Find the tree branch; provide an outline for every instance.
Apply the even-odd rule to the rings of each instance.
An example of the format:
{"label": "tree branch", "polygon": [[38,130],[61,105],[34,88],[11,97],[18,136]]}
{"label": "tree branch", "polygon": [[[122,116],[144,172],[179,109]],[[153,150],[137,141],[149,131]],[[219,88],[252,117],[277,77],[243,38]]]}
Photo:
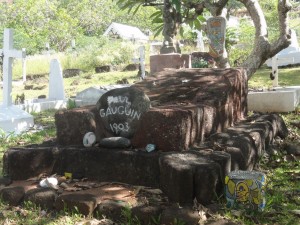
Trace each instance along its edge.
{"label": "tree branch", "polygon": [[279,0],[278,5],[278,12],[279,18],[278,16],[279,22],[280,36],[277,41],[272,44],[271,46],[270,53],[270,57],[272,57],[278,53],[280,51],[285,48],[289,46],[291,42],[291,37],[290,30],[288,26],[288,12],[292,9],[292,5],[290,4],[288,0]]}
{"label": "tree branch", "polygon": [[268,40],[267,24],[262,10],[257,0],[239,0],[244,4],[248,11],[255,25],[256,30],[253,50],[250,54],[246,60],[242,65],[247,71],[248,79],[252,78],[251,77],[262,64],[269,58],[273,56],[283,49],[287,47],[290,43],[290,37],[288,29],[287,20],[287,14],[290,9],[290,5],[288,0],[278,0],[278,8],[280,24],[279,28],[280,30],[280,35],[278,39],[275,43],[271,45]]}
{"label": "tree branch", "polygon": [[211,4],[211,1],[206,1],[208,0],[204,1],[203,2],[204,6],[208,9],[213,16],[220,16],[222,13],[223,9],[227,3],[229,1],[227,0],[223,0],[213,1]]}

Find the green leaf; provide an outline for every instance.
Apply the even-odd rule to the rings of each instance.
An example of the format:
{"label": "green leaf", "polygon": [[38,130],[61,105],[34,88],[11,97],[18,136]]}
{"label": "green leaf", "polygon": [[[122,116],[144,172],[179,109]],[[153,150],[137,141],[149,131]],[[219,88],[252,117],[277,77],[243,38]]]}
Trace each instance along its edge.
{"label": "green leaf", "polygon": [[156,32],[154,34],[154,39],[156,37],[161,33],[162,33],[164,26],[163,24],[155,28]]}
{"label": "green leaf", "polygon": [[181,25],[179,32],[182,38],[184,35],[184,29]]}
{"label": "green leaf", "polygon": [[181,8],[181,1],[179,0],[172,0],[171,2],[173,6],[176,10],[176,11],[180,12]]}
{"label": "green leaf", "polygon": [[141,6],[142,5],[138,5],[135,10],[134,9],[133,15],[135,15]]}
{"label": "green leaf", "polygon": [[197,30],[201,30],[201,22],[197,19],[196,19],[192,22],[194,22],[194,25]]}
{"label": "green leaf", "polygon": [[131,10],[133,5],[132,2],[128,2],[124,5],[120,7],[122,8],[119,9],[124,10],[128,8],[130,9],[128,10]]}
{"label": "green leaf", "polygon": [[161,10],[154,12],[150,17],[151,19],[158,16],[162,17],[162,11]]}
{"label": "green leaf", "polygon": [[153,23],[163,23],[163,19],[161,17],[157,17],[153,19],[152,22]]}
{"label": "green leaf", "polygon": [[203,23],[204,22],[206,22],[206,18],[204,16],[200,15],[197,17],[198,20]]}
{"label": "green leaf", "polygon": [[153,31],[155,31],[159,30],[162,25],[163,28],[163,23],[159,25],[154,28],[153,27]]}

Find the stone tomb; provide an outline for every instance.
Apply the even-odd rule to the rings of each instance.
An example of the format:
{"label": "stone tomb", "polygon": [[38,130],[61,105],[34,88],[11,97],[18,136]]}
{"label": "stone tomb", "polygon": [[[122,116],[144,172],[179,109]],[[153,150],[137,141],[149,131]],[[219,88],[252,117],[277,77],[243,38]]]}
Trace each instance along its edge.
{"label": "stone tomb", "polygon": [[[56,114],[57,140],[43,145],[9,149],[4,156],[4,173],[14,180],[21,180],[44,173],[51,174],[63,174],[67,171],[77,177],[84,177],[101,181],[116,181],[136,185],[141,185],[159,188],[165,193],[170,201],[191,204],[195,197],[201,204],[210,204],[216,195],[222,195],[224,184],[224,178],[231,170],[252,170],[258,160],[273,141],[276,136],[283,138],[287,136],[287,129],[282,119],[277,115],[258,116],[244,120],[247,112],[247,82],[243,69],[183,69],[181,70],[166,70],[133,85],[133,90],[117,90],[117,94],[108,93],[106,97],[99,100],[99,104],[81,108],[60,111]],[[114,111],[123,115],[123,106],[129,105],[137,112],[133,105],[135,101],[134,97],[141,98],[143,113],[132,114],[137,123],[133,133],[122,133],[124,121],[116,121],[117,126],[110,126],[114,121],[108,120],[106,125],[102,118],[113,115],[113,110],[107,111],[109,103],[120,104],[110,106],[117,107]],[[116,148],[112,149],[94,146],[87,148],[83,147],[82,138],[86,132],[95,132],[98,141],[108,137],[123,135],[131,140],[132,145],[127,148]],[[148,143],[156,145],[156,151],[148,152],[144,149]],[[147,100],[147,95],[151,104],[150,108]],[[229,128],[235,123],[235,128]],[[134,91],[136,96],[131,96]]]}

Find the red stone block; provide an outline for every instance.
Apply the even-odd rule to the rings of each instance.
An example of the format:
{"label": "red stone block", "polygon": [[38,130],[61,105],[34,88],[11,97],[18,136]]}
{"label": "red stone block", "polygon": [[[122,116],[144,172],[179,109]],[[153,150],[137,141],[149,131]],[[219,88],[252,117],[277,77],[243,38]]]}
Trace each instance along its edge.
{"label": "red stone block", "polygon": [[162,71],[166,68],[172,68],[176,69],[185,68],[191,68],[191,56],[187,54],[164,54],[160,55],[154,55],[150,56],[150,74],[154,74],[154,73]]}

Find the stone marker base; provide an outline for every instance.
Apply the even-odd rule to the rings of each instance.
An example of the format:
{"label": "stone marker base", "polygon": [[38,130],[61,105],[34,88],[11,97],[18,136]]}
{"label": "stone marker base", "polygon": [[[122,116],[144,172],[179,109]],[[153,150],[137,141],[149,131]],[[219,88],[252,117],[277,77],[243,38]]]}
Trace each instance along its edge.
{"label": "stone marker base", "polygon": [[14,180],[25,180],[33,176],[37,176],[43,173],[64,175],[66,172],[71,174],[74,179],[86,178],[103,182],[120,182],[135,185],[141,185],[161,189],[171,202],[178,202],[182,204],[191,204],[195,198],[202,204],[206,205],[212,202],[216,195],[223,194],[225,177],[230,171],[239,170],[252,170],[259,159],[267,152],[275,137],[285,138],[289,133],[282,118],[274,113],[269,115],[255,115],[231,128],[227,128],[224,132],[211,135],[206,142],[198,146],[194,146],[189,150],[180,152],[176,151],[169,152],[157,151],[147,152],[145,148],[110,149],[95,147],[86,148],[82,146],[61,146],[53,142],[17,148],[11,148],[5,152],[3,161],[4,166],[3,170],[4,174]]}
{"label": "stone marker base", "polygon": [[31,100],[27,100],[26,99],[25,104],[19,105],[16,106],[20,108],[23,110],[24,110],[29,113],[35,112],[36,113],[51,109],[66,109],[67,107],[67,100],[59,100],[41,99],[35,99]]}
{"label": "stone marker base", "polygon": [[172,54],[168,54],[154,55],[150,56],[150,74],[152,75],[155,73],[162,71],[166,68],[180,69],[181,68],[191,68],[191,56],[187,54],[170,53]]}
{"label": "stone marker base", "polygon": [[274,88],[276,89],[271,91],[253,92],[249,92],[248,95],[248,109],[252,111],[265,112],[289,112],[294,111],[299,104],[300,102],[300,86],[289,86],[291,87]]}
{"label": "stone marker base", "polygon": [[0,106],[0,127],[7,135],[11,133],[18,134],[26,130],[34,125],[34,121],[33,116],[24,111],[20,109],[16,106],[13,105],[8,107]]}
{"label": "stone marker base", "polygon": [[163,191],[172,202],[187,203],[191,203],[195,197],[203,204],[209,204],[215,197],[214,193],[221,194],[223,189],[223,181],[225,176],[230,170],[230,156],[228,153],[207,151],[202,153],[191,151],[187,151],[184,153],[173,153],[151,152],[149,153],[144,150],[118,149],[106,149],[94,147],[87,148],[81,147],[70,147],[48,146],[41,147],[35,146],[23,148],[13,148],[8,150],[4,156],[4,174],[8,175],[12,180],[25,180],[29,178],[43,173],[64,175],[66,172],[71,174],[74,179],[86,178],[103,182],[120,182],[129,184],[146,186],[155,188],[162,187]]}

